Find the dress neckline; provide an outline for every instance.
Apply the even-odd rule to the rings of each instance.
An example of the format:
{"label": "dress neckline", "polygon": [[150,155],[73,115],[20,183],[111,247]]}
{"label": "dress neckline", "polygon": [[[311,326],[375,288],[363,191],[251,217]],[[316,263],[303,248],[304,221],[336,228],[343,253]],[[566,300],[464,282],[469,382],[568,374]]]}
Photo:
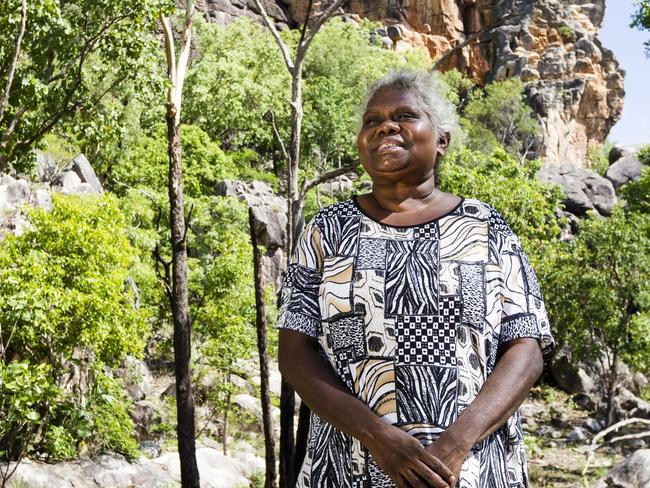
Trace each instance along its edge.
{"label": "dress neckline", "polygon": [[416,228],[439,221],[441,219],[446,217],[462,207],[462,205],[465,200],[465,196],[460,196],[460,201],[451,209],[437,217],[421,223],[410,225],[397,225],[384,223],[376,219],[367,213],[359,204],[357,200],[358,196],[356,193],[350,198],[356,208],[363,216],[380,225],[385,227],[401,229]]}

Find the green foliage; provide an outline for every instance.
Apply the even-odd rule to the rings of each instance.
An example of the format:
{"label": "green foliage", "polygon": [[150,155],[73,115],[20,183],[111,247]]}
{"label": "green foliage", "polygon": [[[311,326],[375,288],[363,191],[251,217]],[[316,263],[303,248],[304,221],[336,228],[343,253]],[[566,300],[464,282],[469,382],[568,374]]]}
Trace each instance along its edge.
{"label": "green foliage", "polygon": [[504,81],[496,82],[487,85],[484,92],[479,89],[470,92],[469,97],[461,118],[461,124],[467,135],[469,146],[474,149],[489,153],[499,146],[505,147],[511,153],[525,156],[534,146],[540,132],[538,124],[534,118],[532,110],[524,101],[523,90],[523,83],[518,77]]}
{"label": "green foliage", "polygon": [[544,277],[546,299],[551,320],[555,325],[555,333],[561,341],[570,345],[578,359],[598,356],[605,346],[614,354],[641,368],[647,368],[650,363],[650,216],[615,208],[610,218],[604,219],[593,215],[580,223],[580,232],[574,240],[557,245],[538,273]]}
{"label": "green foliage", "polygon": [[650,145],[646,145],[642,147],[641,147],[637,153],[637,157],[641,163],[647,166],[650,166]]}
{"label": "green foliage", "polygon": [[[128,80],[138,80],[147,64],[147,53],[151,52],[156,42],[155,37],[150,34],[154,29],[157,13],[161,7],[169,8],[170,3],[158,0],[75,0],[64,2],[55,2],[48,0],[28,1],[27,24],[20,57],[5,113],[0,123],[0,133],[6,141],[0,166],[11,162],[16,168],[26,168],[31,161],[31,151],[45,133],[49,132],[58,123],[84,110],[94,112],[101,103],[103,95]],[[20,0],[9,0],[0,4],[0,31],[4,33],[0,42],[0,80],[4,86],[13,55],[21,17]],[[12,125],[14,119],[19,123]]]}
{"label": "green foliage", "polygon": [[448,100],[458,108],[461,108],[471,88],[474,88],[474,82],[467,76],[454,68],[453,69],[440,74],[440,77],[450,89],[449,93],[447,95]]}
{"label": "green foliage", "polygon": [[602,145],[594,144],[588,146],[587,155],[587,159],[589,167],[602,176],[606,172],[609,167],[609,153],[613,147],[613,143],[607,139]]}
{"label": "green foliage", "polygon": [[635,182],[630,182],[619,189],[620,196],[626,201],[626,208],[628,211],[642,213],[650,215],[650,168],[646,167],[643,170],[640,180]]}
{"label": "green foliage", "polygon": [[0,361],[0,459],[16,459],[20,457],[29,445],[31,437],[49,416],[51,405],[61,393],[54,383],[51,373],[51,367],[45,364],[32,364],[27,361],[11,361],[7,363]]}
{"label": "green foliage", "polygon": [[[198,56],[187,76],[183,120],[199,126],[213,138],[223,141],[225,147],[231,149],[254,147],[260,155],[281,161],[283,157],[274,136],[269,112],[273,112],[280,137],[288,146],[290,105],[290,78],[273,37],[265,28],[242,18],[225,27],[199,22],[197,32]],[[330,162],[355,157],[356,109],[368,84],[391,69],[402,66],[428,68],[428,62],[421,51],[400,55],[370,43],[370,26],[365,24],[360,27],[334,19],[324,25],[311,46],[304,63],[303,90],[304,115],[302,136],[303,154],[306,162]],[[297,31],[281,33],[290,46],[295,46]]]}
{"label": "green foliage", "polygon": [[[113,450],[134,458],[138,449],[132,437],[133,427],[129,414],[130,404],[120,383],[102,371],[105,366],[117,366],[126,354],[141,355],[148,333],[145,312],[135,309],[133,288],[128,284],[132,268],[139,264],[136,251],[129,241],[126,222],[115,197],[110,195],[78,197],[54,195],[52,211],[42,209],[26,211],[31,224],[22,236],[6,235],[0,242],[0,345],[4,355],[0,363],[0,402],[8,402],[1,411],[10,413],[0,417],[0,456],[14,459],[25,453],[33,453],[54,461],[75,457],[82,446],[91,453]],[[72,383],[63,388],[71,379],[70,370],[76,372]]]}
{"label": "green foliage", "polygon": [[490,204],[501,213],[528,250],[534,252],[538,241],[551,240],[558,236],[560,228],[554,214],[554,209],[560,207],[561,194],[558,188],[544,185],[535,178],[535,174],[539,167],[539,162],[533,161],[521,164],[502,149],[497,149],[490,155],[468,149],[462,149],[448,154],[441,164],[439,175],[439,185],[442,190],[467,197],[477,198]]}
{"label": "green foliage", "polygon": [[[633,15],[632,20],[631,26],[640,30],[650,30],[650,0],[636,0],[635,5],[636,10]],[[644,44],[646,48],[646,54],[650,56],[650,41],[646,41]]]}
{"label": "green foliage", "polygon": [[26,352],[33,361],[49,361],[54,368],[60,367],[65,360],[72,357],[75,348],[90,347],[102,362],[115,366],[126,353],[140,355],[146,334],[146,327],[142,315],[134,308],[132,291],[126,285],[130,267],[135,259],[134,251],[125,235],[126,224],[114,197],[106,195],[102,197],[70,197],[54,196],[54,210],[34,210],[29,213],[31,227],[21,236],[6,236],[0,243],[0,322],[8,325],[2,329],[2,340],[9,353],[21,356]]}
{"label": "green foliage", "polygon": [[558,28],[558,32],[562,38],[566,41],[573,41],[574,39],[575,34],[573,29],[569,26],[565,24]]}

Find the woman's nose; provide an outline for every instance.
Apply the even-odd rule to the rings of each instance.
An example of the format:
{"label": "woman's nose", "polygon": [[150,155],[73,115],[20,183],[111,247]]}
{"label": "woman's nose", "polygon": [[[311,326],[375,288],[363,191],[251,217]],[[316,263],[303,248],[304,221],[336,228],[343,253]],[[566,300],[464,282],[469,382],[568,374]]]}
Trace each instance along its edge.
{"label": "woman's nose", "polygon": [[381,123],[378,129],[378,134],[386,134],[395,133],[400,131],[400,126],[394,121],[390,119],[387,119]]}

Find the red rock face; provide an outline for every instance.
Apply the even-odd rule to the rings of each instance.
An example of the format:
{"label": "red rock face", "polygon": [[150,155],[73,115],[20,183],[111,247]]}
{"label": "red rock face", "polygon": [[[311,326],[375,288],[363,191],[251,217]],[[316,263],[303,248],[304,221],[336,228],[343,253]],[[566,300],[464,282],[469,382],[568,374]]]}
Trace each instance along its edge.
{"label": "red rock face", "polygon": [[[528,101],[540,118],[545,142],[541,155],[547,161],[585,166],[588,147],[593,144],[601,144],[622,113],[624,72],[620,69],[612,52],[602,46],[597,36],[604,16],[605,0],[594,0],[590,3],[580,0],[350,0],[346,7],[347,12],[391,26],[389,36],[393,49],[399,52],[418,47],[425,47],[433,61],[473,36],[477,37],[451,56],[438,68],[444,70],[456,68],[466,73],[479,85],[518,76],[525,82]],[[264,0],[271,14],[282,28],[297,26],[305,17],[308,0]],[[257,17],[253,0],[203,0],[206,10],[223,11],[222,3],[228,5],[228,16],[241,15]],[[212,14],[216,21],[226,21],[223,14]],[[330,2],[316,1],[313,8],[319,8]]]}

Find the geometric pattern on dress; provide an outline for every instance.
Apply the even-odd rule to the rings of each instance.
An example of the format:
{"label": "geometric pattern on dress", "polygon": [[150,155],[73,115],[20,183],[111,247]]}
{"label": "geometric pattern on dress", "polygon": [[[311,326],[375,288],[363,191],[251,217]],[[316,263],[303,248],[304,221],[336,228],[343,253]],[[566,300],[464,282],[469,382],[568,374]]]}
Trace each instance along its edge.
{"label": "geometric pattern on dress", "polygon": [[365,488],[369,483],[370,479],[367,473],[367,462],[368,452],[358,439],[352,437],[351,442],[352,474],[353,474],[353,487]]}
{"label": "geometric pattern on dress", "polygon": [[503,315],[507,316],[512,315],[516,315],[528,312],[528,296],[526,292],[525,280],[522,263],[518,253],[505,252],[501,254],[502,293]]}
{"label": "geometric pattern on dress", "polygon": [[315,338],[321,335],[321,322],[318,320],[304,315],[300,313],[296,313],[289,311],[285,311],[280,317],[275,325],[278,327],[291,329],[305,334],[311,337]]}
{"label": "geometric pattern on dress", "polygon": [[479,201],[474,199],[464,199],[461,205],[462,209],[461,215],[465,215],[473,218],[482,220],[486,220],[490,217],[490,212],[486,205]]}
{"label": "geometric pattern on dress", "polygon": [[510,488],[508,481],[507,464],[506,456],[507,444],[505,441],[505,433],[503,427],[496,432],[492,434],[481,442],[481,448],[479,457],[480,463],[480,469],[479,486],[482,488]]}
{"label": "geometric pattern on dress", "polygon": [[463,463],[459,477],[460,478],[455,488],[482,488],[479,484],[480,458],[480,452],[472,449]]}
{"label": "geometric pattern on dress", "polygon": [[345,217],[336,216],[323,220],[320,225],[322,229],[322,239],[323,253],[325,257],[339,256],[340,257],[344,256],[351,257],[357,254],[360,225],[361,217]]}
{"label": "geometric pattern on dress", "polygon": [[455,216],[441,220],[438,224],[440,232],[440,260],[471,262],[487,262],[488,258],[488,229],[486,221],[467,218],[463,216]]}
{"label": "geometric pattern on dress", "polygon": [[321,294],[320,307],[321,316],[323,320],[329,320],[341,314],[349,313],[352,311],[351,298],[351,287],[353,275],[353,269],[354,259],[349,257],[334,257],[325,259],[323,268],[322,281],[320,289]]}
{"label": "geometric pattern on dress", "polygon": [[319,290],[322,277],[321,273],[310,268],[296,264],[288,265],[285,281],[286,285],[291,289],[287,309],[289,311],[294,312],[320,320],[319,294]]}
{"label": "geometric pattern on dress", "polygon": [[368,472],[370,480],[370,484],[368,488],[393,488],[396,486],[391,479],[377,464],[374,460],[371,455],[368,455]]}
{"label": "geometric pattern on dress", "polygon": [[397,395],[397,415],[399,423],[428,423],[444,429],[450,426],[456,417],[456,389],[457,375],[456,368],[450,368],[426,365],[395,365],[395,376]]}
{"label": "geometric pattern on dress", "polygon": [[387,256],[385,312],[387,316],[412,315],[432,315],[437,313],[438,267],[438,261],[437,257],[438,241],[416,240],[418,241],[389,241]]}
{"label": "geometric pattern on dress", "polygon": [[485,380],[485,364],[487,360],[483,336],[482,332],[465,325],[461,325],[456,330],[456,352],[458,376],[458,400],[459,404],[469,405],[472,402],[480,390]]}
{"label": "geometric pattern on dress", "polygon": [[335,362],[335,370],[339,378],[347,387],[350,392],[352,392],[354,387],[352,375],[350,369],[350,364],[355,360],[355,354],[352,348],[348,348],[337,352],[336,351]]}
{"label": "geometric pattern on dress", "polygon": [[318,487],[333,487],[352,488],[351,477],[352,468],[351,463],[350,438],[328,423],[324,422],[319,430],[319,436],[316,442],[312,458],[310,486],[315,488]]}
{"label": "geometric pattern on dress", "polygon": [[460,295],[460,274],[458,269],[459,263],[452,261],[441,261],[439,269],[439,287],[441,295]]}
{"label": "geometric pattern on dress", "polygon": [[353,386],[352,390],[356,396],[368,406],[372,411],[386,422],[395,423],[397,419],[396,387],[395,382],[395,368],[392,360],[378,359],[366,359],[350,365],[353,381]]}
{"label": "geometric pattern on dress", "polygon": [[555,345],[555,341],[550,333],[550,326],[544,303],[542,299],[531,295],[528,298],[528,311],[536,317],[539,333],[536,337],[539,341],[543,356],[546,357],[551,353]]}
{"label": "geometric pattern on dress", "polygon": [[456,366],[456,342],[455,335],[457,326],[460,322],[462,311],[461,307],[457,305],[453,297],[442,297],[440,315],[430,316],[400,316],[396,318],[396,338],[397,342],[396,359],[396,364],[429,364],[441,366]]}
{"label": "geometric pattern on dress", "polygon": [[384,294],[385,270],[357,270],[355,274],[355,279],[353,289],[354,313],[363,317],[366,343],[369,356],[374,357],[384,357],[394,355],[395,345],[395,327],[393,318],[385,317],[384,310]]}
{"label": "geometric pattern on dress", "polygon": [[541,298],[541,292],[539,284],[537,278],[528,258],[525,253],[521,252],[519,256],[522,262],[525,275],[527,288],[527,292],[531,295],[535,297]]}
{"label": "geometric pattern on dress", "polygon": [[350,361],[361,359],[366,355],[366,345],[363,324],[363,317],[355,315],[348,315],[332,320],[329,324],[329,331],[331,339],[333,352],[337,353],[345,351]]}
{"label": "geometric pattern on dress", "polygon": [[504,318],[501,323],[500,340],[502,344],[513,339],[526,337],[531,338],[536,338],[540,337],[539,329],[536,318],[534,314],[517,314],[519,315],[509,316]]}
{"label": "geometric pattern on dress", "polygon": [[417,240],[438,240],[439,236],[438,227],[436,222],[429,222],[431,223],[426,223],[415,228],[413,238]]}
{"label": "geometric pattern on dress", "polygon": [[320,227],[316,224],[314,220],[304,227],[296,243],[296,248],[292,260],[292,264],[299,264],[315,270],[320,270],[323,258],[322,253],[322,232]]}
{"label": "geometric pattern on dress", "polygon": [[379,269],[384,270],[386,267],[386,253],[387,241],[384,239],[373,239],[361,238],[359,241],[359,254],[356,263],[356,270],[373,269]]}
{"label": "geometric pattern on dress", "polygon": [[482,263],[459,263],[460,285],[463,308],[463,312],[462,323],[478,329],[482,330],[484,326],[486,311],[485,280],[485,265]]}
{"label": "geometric pattern on dress", "polygon": [[399,428],[418,440],[424,447],[430,444],[440,437],[444,429],[440,427],[426,423],[400,423]]}
{"label": "geometric pattern on dress", "polygon": [[412,227],[396,227],[386,226],[365,217],[361,222],[360,237],[365,238],[383,238],[391,241],[400,240],[413,240],[414,230]]}

